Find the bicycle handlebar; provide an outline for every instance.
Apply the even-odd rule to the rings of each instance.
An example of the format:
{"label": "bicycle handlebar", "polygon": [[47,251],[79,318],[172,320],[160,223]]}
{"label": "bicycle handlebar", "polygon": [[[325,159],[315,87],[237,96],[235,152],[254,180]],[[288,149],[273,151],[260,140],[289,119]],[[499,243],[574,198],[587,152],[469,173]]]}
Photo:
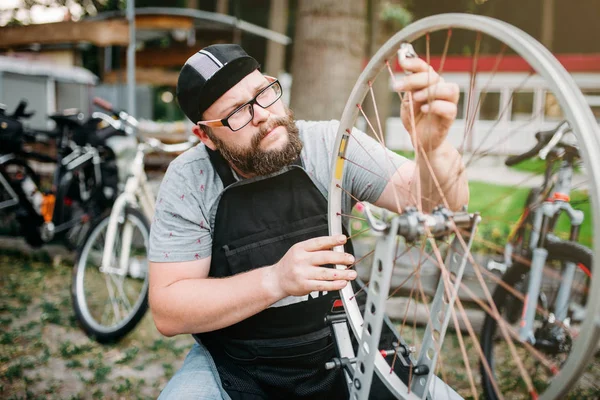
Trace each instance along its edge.
{"label": "bicycle handlebar", "polygon": [[112,104],[106,100],[99,97],[93,97],[93,104],[97,105],[98,107],[102,108],[114,116],[125,122],[131,126],[137,129],[138,121],[134,117],[130,115],[126,112],[122,110],[115,110]]}
{"label": "bicycle handlebar", "polygon": [[505,161],[505,166],[512,166],[533,157],[537,155],[541,149],[547,144],[539,141],[534,147],[524,153],[519,155],[509,156]]}
{"label": "bicycle handlebar", "polygon": [[[547,131],[541,131],[536,133],[536,138],[538,142],[533,148],[521,154],[508,157],[505,161],[505,166],[512,166],[526,160],[534,157],[539,154],[540,154],[544,160],[548,153],[560,140],[564,134],[570,129],[567,121],[563,121],[554,129]],[[554,138],[557,143],[553,143],[548,150],[544,148],[553,141]],[[543,151],[545,154],[541,154]]]}

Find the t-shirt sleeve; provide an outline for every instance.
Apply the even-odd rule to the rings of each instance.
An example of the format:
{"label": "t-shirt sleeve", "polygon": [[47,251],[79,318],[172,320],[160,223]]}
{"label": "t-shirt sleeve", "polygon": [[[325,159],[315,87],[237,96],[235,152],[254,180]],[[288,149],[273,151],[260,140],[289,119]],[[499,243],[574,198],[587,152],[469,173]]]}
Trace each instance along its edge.
{"label": "t-shirt sleeve", "polygon": [[[348,143],[344,173],[344,189],[349,190],[354,198],[351,202],[349,197],[347,207],[357,200],[374,203],[380,196],[393,174],[407,159],[382,146],[378,141],[357,129],[353,129],[350,136]],[[301,125],[305,149],[303,160],[309,174],[317,179],[323,187],[328,188],[332,173],[332,160],[336,136],[339,129],[339,120],[325,121],[303,121]]]}
{"label": "t-shirt sleeve", "polygon": [[197,260],[211,256],[212,239],[207,214],[202,208],[202,200],[197,197],[200,193],[193,191],[180,172],[170,167],[167,171],[160,186],[159,192],[156,200],[155,215],[151,225],[151,230],[149,244],[149,260],[155,262],[177,262]]}

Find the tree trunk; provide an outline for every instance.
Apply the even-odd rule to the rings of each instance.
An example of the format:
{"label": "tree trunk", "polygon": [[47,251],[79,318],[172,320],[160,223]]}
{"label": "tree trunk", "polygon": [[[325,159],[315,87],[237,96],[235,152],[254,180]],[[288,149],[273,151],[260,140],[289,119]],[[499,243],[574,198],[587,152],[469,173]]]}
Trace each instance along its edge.
{"label": "tree trunk", "polygon": [[366,0],[299,0],[292,68],[293,81],[291,95],[291,107],[298,119],[311,119],[316,120],[339,119],[352,88],[361,71],[365,53],[366,33]]}
{"label": "tree trunk", "polygon": [[218,13],[224,14],[228,14],[229,12],[229,1],[227,0],[217,0],[216,6],[216,10],[214,10]]}
{"label": "tree trunk", "polygon": [[550,50],[552,50],[553,41],[554,23],[554,18],[555,0],[543,0],[542,7],[541,39],[541,43],[545,46]]}
{"label": "tree trunk", "polygon": [[[265,72],[270,75],[277,77],[284,71],[285,51],[285,46],[273,41],[268,41],[266,55]],[[280,33],[285,34],[288,26],[288,0],[271,0],[270,4],[269,29]]]}
{"label": "tree trunk", "polygon": [[[371,0],[371,10],[369,54],[369,58],[373,56],[385,42],[395,34],[397,30],[392,23],[381,20],[382,7],[386,3],[400,6],[404,6],[405,0]],[[392,114],[391,106],[392,96],[398,96],[392,90],[390,84],[390,75],[386,67],[379,75],[372,86],[376,104],[378,116],[381,124],[383,137],[386,138],[385,134],[386,130],[386,121]],[[369,94],[363,105],[365,112],[372,126],[377,130],[379,125],[377,119],[374,105]],[[371,136],[375,137],[374,132],[367,126],[367,133]],[[390,60],[390,64],[394,66],[394,60]]]}

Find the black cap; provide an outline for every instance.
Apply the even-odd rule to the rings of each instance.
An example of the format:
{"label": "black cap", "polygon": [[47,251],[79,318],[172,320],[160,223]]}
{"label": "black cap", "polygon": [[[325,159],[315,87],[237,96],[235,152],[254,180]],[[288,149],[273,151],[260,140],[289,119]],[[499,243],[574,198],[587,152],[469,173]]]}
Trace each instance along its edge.
{"label": "black cap", "polygon": [[176,93],[179,104],[186,116],[194,123],[202,119],[203,112],[225,93],[253,71],[259,68],[258,62],[244,51],[238,44],[215,44],[202,49],[189,58],[181,69],[178,79]]}

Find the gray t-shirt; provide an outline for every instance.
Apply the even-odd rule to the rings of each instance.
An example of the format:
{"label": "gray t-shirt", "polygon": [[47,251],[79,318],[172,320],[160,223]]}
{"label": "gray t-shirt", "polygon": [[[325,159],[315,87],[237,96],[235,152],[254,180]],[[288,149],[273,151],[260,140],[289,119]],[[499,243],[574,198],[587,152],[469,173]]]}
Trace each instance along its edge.
{"label": "gray t-shirt", "polygon": [[[220,178],[214,170],[204,145],[200,144],[179,156],[169,165],[160,187],[156,202],[155,216],[151,226],[149,250],[149,260],[155,262],[179,262],[196,260],[208,257],[212,254],[212,232],[219,199],[224,188]],[[348,144],[346,169],[344,175],[344,187],[351,192],[354,197],[362,201],[373,202],[379,198],[387,182],[382,176],[387,176],[401,165],[406,159],[383,148],[378,142],[358,130],[354,130]],[[304,146],[301,155],[304,168],[319,190],[326,196],[331,178],[332,153],[336,135],[339,125],[339,121],[295,121]],[[391,160],[393,165],[386,161],[388,170],[384,173],[374,171],[371,167],[380,160]]]}

